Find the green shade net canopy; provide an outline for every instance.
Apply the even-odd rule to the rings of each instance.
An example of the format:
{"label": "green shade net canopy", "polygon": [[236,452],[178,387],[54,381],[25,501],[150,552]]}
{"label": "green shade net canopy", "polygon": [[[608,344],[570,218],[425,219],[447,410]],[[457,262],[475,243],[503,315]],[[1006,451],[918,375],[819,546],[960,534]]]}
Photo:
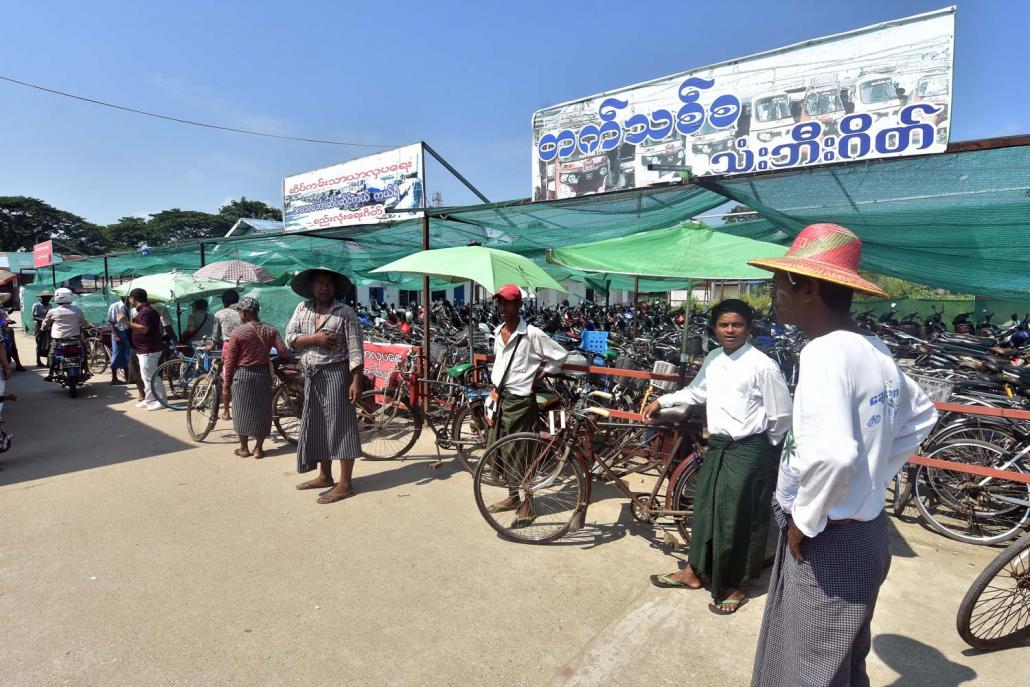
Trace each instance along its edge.
{"label": "green shade net canopy", "polygon": [[955,144],[959,150],[942,154],[837,165],[764,175],[701,180],[708,187],[754,209],[764,220],[716,227],[720,231],[748,233],[769,240],[792,239],[806,225],[819,222],[835,222],[855,232],[863,241],[862,267],[867,270],[957,292],[1026,301],[1030,294],[1030,265],[1026,258],[1026,240],[1030,235],[1030,147],[1002,139],[987,142],[995,147],[962,150],[965,144]]}
{"label": "green shade net canopy", "polygon": [[190,274],[175,271],[166,273],[150,275],[133,279],[111,289],[114,293],[120,296],[127,296],[133,289],[140,288],[147,292],[148,300],[167,301],[175,301],[191,297],[217,293],[237,288],[234,282],[196,277]]}
{"label": "green shade net canopy", "polygon": [[510,283],[525,287],[547,288],[564,291],[563,287],[530,259],[510,252],[479,246],[463,246],[421,251],[373,270],[373,274],[396,272],[428,275],[452,282],[474,281],[495,293],[502,286]]}
{"label": "green shade net canopy", "polygon": [[769,272],[747,265],[747,261],[760,258],[781,257],[787,249],[783,246],[718,232],[700,223],[688,223],[681,225],[598,242],[549,250],[546,257],[549,262],[583,271],[657,278],[675,278],[695,280],[769,279]]}

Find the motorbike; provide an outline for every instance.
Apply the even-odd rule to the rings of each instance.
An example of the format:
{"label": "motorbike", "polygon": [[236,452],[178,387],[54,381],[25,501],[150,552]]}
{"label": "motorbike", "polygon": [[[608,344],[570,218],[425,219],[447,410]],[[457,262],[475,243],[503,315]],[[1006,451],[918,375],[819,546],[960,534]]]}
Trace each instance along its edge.
{"label": "motorbike", "polygon": [[58,339],[54,349],[54,368],[51,381],[58,383],[69,390],[69,395],[73,398],[77,397],[79,386],[86,381],[90,374],[84,365],[84,352],[81,339],[77,338]]}

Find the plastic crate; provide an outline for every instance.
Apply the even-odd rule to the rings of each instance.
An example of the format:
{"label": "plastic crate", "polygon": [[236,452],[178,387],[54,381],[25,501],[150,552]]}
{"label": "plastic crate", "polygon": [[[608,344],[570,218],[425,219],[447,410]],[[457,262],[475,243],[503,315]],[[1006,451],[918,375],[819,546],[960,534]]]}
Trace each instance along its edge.
{"label": "plastic crate", "polygon": [[912,380],[916,382],[932,402],[946,402],[951,395],[955,386],[955,381],[922,375],[909,372],[908,375]]}
{"label": "plastic crate", "polygon": [[585,350],[599,355],[608,352],[608,332],[602,331],[583,331],[581,339],[580,347]]}

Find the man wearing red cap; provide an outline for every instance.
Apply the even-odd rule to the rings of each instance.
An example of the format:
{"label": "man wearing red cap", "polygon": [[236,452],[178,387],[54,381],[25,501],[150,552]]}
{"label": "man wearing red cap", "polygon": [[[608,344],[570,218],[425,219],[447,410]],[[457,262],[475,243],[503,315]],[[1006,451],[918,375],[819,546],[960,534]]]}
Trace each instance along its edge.
{"label": "man wearing red cap", "polygon": [[887,484],[931,430],[938,415],[922,390],[899,369],[886,346],[875,336],[859,328],[849,316],[854,291],[885,297],[883,290],[857,274],[862,242],[851,231],[834,224],[815,224],[803,229],[784,258],[757,260],[750,264],[773,271],[773,306],[781,323],[797,325],[810,340],[801,353],[798,385],[795,392],[792,429],[784,449],[773,508],[781,530],[755,661],[751,687],[869,685],[864,662],[870,648],[870,627],[879,589],[891,567],[884,502]]}
{"label": "man wearing red cap", "polygon": [[[494,331],[494,361],[491,377],[493,388],[491,400],[497,411],[490,433],[490,443],[510,434],[537,431],[539,413],[533,388],[542,375],[558,373],[569,353],[539,328],[527,324],[521,317],[522,296],[520,288],[512,283],[501,287],[493,296],[502,322]],[[491,512],[516,511],[514,526],[527,526],[535,519],[531,501],[521,502],[518,493],[518,482],[513,480],[509,485],[509,497],[488,507]],[[503,473],[515,477],[518,469],[511,466],[518,460],[518,456],[503,455],[499,458],[506,463]]]}

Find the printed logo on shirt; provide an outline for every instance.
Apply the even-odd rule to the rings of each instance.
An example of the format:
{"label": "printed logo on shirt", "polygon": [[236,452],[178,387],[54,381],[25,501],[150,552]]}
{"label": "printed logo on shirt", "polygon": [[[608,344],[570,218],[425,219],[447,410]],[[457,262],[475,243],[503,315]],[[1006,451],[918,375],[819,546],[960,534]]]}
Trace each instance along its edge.
{"label": "printed logo on shirt", "polygon": [[781,457],[781,463],[785,464],[789,464],[791,459],[796,453],[796,443],[794,438],[793,429],[791,428],[788,432],[784,441]]}
{"label": "printed logo on shirt", "polygon": [[[889,419],[894,417],[897,412],[897,406],[900,390],[897,386],[897,380],[893,379],[886,379],[884,390],[869,398],[867,405],[871,407],[881,406],[881,413]],[[879,413],[870,418],[867,423],[867,427],[873,427],[883,419]]]}

